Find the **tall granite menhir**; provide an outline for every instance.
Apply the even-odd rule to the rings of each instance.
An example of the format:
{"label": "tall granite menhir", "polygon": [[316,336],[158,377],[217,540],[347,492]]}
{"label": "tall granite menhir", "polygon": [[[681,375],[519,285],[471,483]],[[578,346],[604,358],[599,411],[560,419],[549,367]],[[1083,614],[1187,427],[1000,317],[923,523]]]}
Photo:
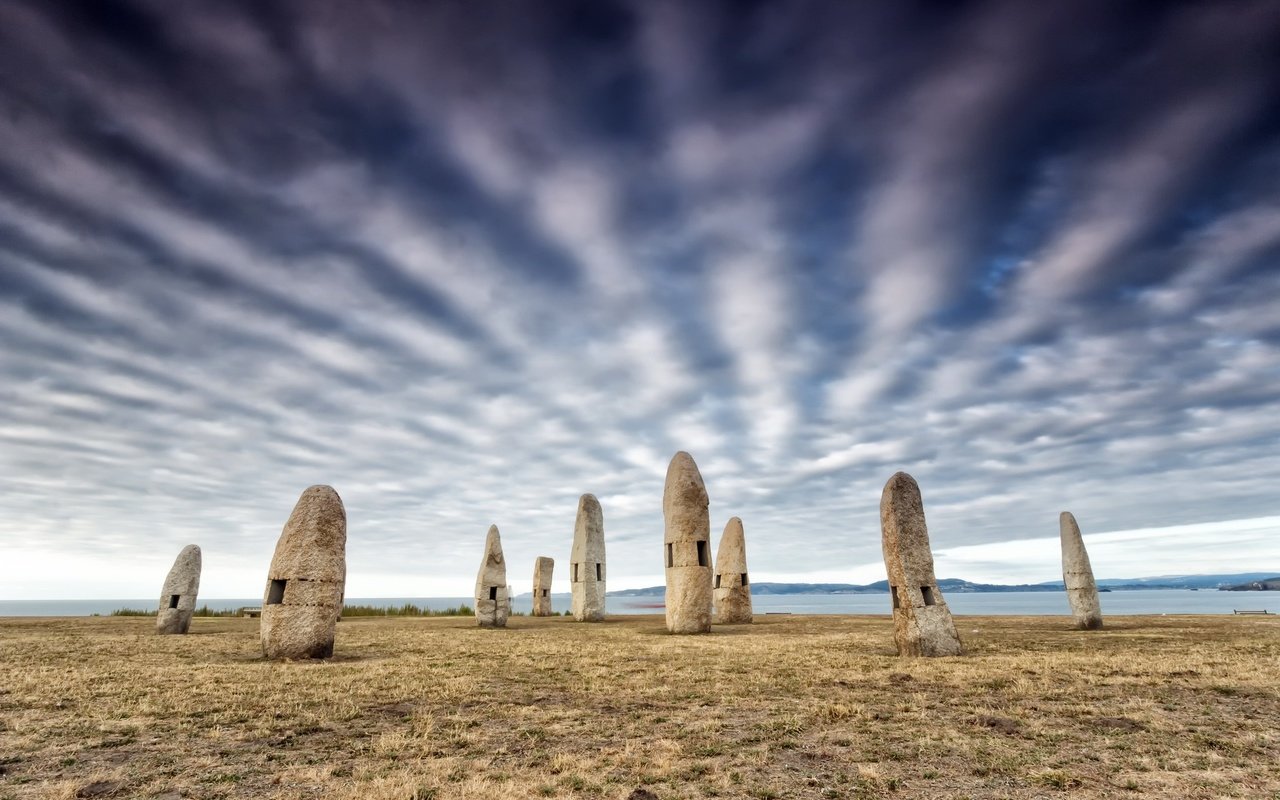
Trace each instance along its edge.
{"label": "tall granite menhir", "polygon": [[201,549],[193,544],[185,547],[177,557],[163,584],[157,619],[157,634],[186,634],[189,629],[197,598],[202,563]]}
{"label": "tall granite menhir", "polygon": [[533,582],[533,597],[532,616],[548,616],[552,615],[551,596],[550,598],[554,564],[554,560],[549,557],[540,556],[535,559]]}
{"label": "tall granite menhir", "polygon": [[891,476],[884,488],[881,501],[882,548],[891,592],[896,645],[900,655],[929,657],[959,655],[963,650],[954,622],[936,580],[920,490],[915,480],[903,471]]}
{"label": "tall granite menhir", "polygon": [[346,515],[342,501],[334,488],[316,484],[303,492],[284,527],[271,562],[263,603],[260,634],[264,656],[273,659],[328,658],[333,652],[337,619],[341,613],[345,584]]}
{"label": "tall granite menhir", "polygon": [[485,544],[485,553],[478,572],[475,587],[475,614],[479,627],[500,628],[506,626],[510,612],[510,597],[499,531],[497,525],[491,525],[487,533]]}
{"label": "tall granite menhir", "polygon": [[714,582],[714,621],[718,624],[737,624],[752,623],[753,615],[750,586],[746,561],[744,532],[741,519],[735,516],[727,522],[717,549]]}
{"label": "tall granite menhir", "polygon": [[1093,630],[1102,628],[1103,622],[1098,593],[1091,565],[1077,521],[1070,512],[1061,512],[1060,517],[1060,530],[1063,578],[1070,605],[1077,629]]}
{"label": "tall granite menhir", "polygon": [[667,472],[663,500],[664,521],[665,594],[666,622],[669,632],[679,634],[706,633],[710,631],[712,612],[712,574],[709,527],[708,496],[700,473],[691,455],[681,450],[672,458]]}
{"label": "tall granite menhir", "polygon": [[595,622],[604,620],[606,608],[606,567],[602,509],[594,494],[587,493],[580,497],[575,521],[570,570],[572,597],[572,614],[577,621]]}

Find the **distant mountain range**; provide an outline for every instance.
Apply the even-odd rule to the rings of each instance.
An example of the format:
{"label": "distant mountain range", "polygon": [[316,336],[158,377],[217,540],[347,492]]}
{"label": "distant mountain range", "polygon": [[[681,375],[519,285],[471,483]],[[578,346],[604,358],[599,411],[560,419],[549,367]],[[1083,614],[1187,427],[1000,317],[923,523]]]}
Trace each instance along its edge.
{"label": "distant mountain range", "polygon": [[[1121,579],[1103,579],[1096,581],[1100,591],[1117,591],[1151,589],[1216,589],[1233,590],[1266,589],[1280,590],[1279,570],[1257,573],[1194,575],[1174,575]],[[752,594],[763,595],[826,594],[883,594],[888,592],[888,580],[883,580],[864,585],[835,583],[752,583]],[[946,593],[1043,592],[1064,591],[1062,580],[1032,584],[994,584],[976,583],[961,579],[948,578],[939,580],[939,587]],[[635,589],[609,591],[607,596],[630,597],[662,596],[665,592],[664,585]]]}

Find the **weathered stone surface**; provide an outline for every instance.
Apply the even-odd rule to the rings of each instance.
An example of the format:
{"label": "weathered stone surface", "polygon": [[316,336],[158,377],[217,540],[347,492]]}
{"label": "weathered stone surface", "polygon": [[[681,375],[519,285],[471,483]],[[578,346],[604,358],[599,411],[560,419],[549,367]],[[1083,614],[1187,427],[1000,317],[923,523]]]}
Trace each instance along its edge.
{"label": "weathered stone surface", "polygon": [[666,586],[665,599],[667,629],[670,633],[689,634],[709,632],[712,614],[712,574],[709,527],[708,496],[700,473],[690,453],[680,451],[672,458],[667,472],[663,499],[664,521],[664,550]]}
{"label": "weathered stone surface", "polygon": [[200,547],[193,544],[185,547],[177,557],[163,584],[157,620],[157,634],[184,634],[188,632],[197,598],[202,562]]}
{"label": "weathered stone surface", "polygon": [[963,650],[953,619],[936,581],[921,495],[916,481],[905,472],[898,472],[890,478],[883,490],[881,504],[882,548],[891,591],[896,644],[900,655],[935,657],[961,654]]}
{"label": "weathered stone surface", "polygon": [[548,616],[552,615],[551,594],[552,579],[554,567],[554,560],[549,557],[540,556],[535,559],[533,582],[533,599],[532,616]]}
{"label": "weathered stone surface", "polygon": [[1060,517],[1060,533],[1064,584],[1076,626],[1086,630],[1100,629],[1103,625],[1099,596],[1090,562],[1077,521],[1070,512],[1061,512]]}
{"label": "weathered stone surface", "polygon": [[342,501],[334,489],[323,484],[305,489],[295,506],[279,538],[271,564],[264,596],[260,632],[264,656],[273,659],[327,658],[333,654],[336,624],[341,611],[345,588],[346,515]]}
{"label": "weathered stone surface", "polygon": [[510,613],[510,594],[506,576],[505,564],[498,527],[492,524],[486,536],[485,551],[477,576],[475,587],[475,613],[478,625],[482,627],[505,627]]}
{"label": "weathered stone surface", "polygon": [[606,563],[602,508],[594,494],[587,493],[580,497],[575,523],[570,570],[572,598],[572,613],[576,621],[596,622],[604,620],[606,611]]}
{"label": "weathered stone surface", "polygon": [[733,516],[725,526],[716,553],[714,584],[714,621],[719,624],[742,624],[752,622],[753,617],[750,585],[746,560],[744,531],[741,519]]}

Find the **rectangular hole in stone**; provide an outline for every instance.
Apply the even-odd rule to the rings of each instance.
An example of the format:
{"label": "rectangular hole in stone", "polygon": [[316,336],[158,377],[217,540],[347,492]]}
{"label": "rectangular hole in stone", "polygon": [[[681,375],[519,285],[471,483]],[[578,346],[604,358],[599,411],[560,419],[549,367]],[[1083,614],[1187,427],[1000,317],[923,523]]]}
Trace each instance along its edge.
{"label": "rectangular hole in stone", "polygon": [[497,595],[498,587],[492,585],[489,589],[489,600],[497,600]]}
{"label": "rectangular hole in stone", "polygon": [[747,573],[740,573],[740,585],[744,587],[748,586],[748,577]]}
{"label": "rectangular hole in stone", "polygon": [[673,559],[673,545],[670,543],[666,543],[666,565],[669,569],[674,566]]}
{"label": "rectangular hole in stone", "polygon": [[175,594],[170,596],[168,608],[171,609],[177,609],[179,604],[180,596]]}
{"label": "rectangular hole in stone", "polygon": [[268,605],[282,604],[287,580],[285,579],[272,579],[270,585],[267,602]]}
{"label": "rectangular hole in stone", "polygon": [[697,540],[698,566],[702,567],[709,566],[709,560],[707,556],[707,541]]}
{"label": "rectangular hole in stone", "polygon": [[925,606],[931,606],[936,604],[931,587],[927,586],[922,586],[921,590]]}
{"label": "rectangular hole in stone", "polygon": [[603,581],[602,570],[602,564],[597,562],[595,565],[596,581]]}
{"label": "rectangular hole in stone", "polygon": [[572,563],[571,576],[571,582],[579,582],[579,564],[575,562],[576,563]]}
{"label": "rectangular hole in stone", "polygon": [[542,591],[542,595],[543,597],[547,597],[549,593],[549,589],[543,589]]}
{"label": "rectangular hole in stone", "polygon": [[895,610],[900,608],[900,600],[898,591],[896,586],[891,586],[890,588],[892,599],[892,606]]}
{"label": "rectangular hole in stone", "polygon": [[718,589],[721,588],[722,575],[718,574],[715,577],[714,589]]}

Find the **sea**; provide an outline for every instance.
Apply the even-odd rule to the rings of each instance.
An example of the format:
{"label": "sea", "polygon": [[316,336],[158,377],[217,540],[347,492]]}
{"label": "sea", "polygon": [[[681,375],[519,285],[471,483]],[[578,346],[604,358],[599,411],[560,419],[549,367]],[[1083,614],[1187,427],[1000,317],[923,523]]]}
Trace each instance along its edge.
{"label": "sea", "polygon": [[[1100,593],[1103,614],[1126,615],[1196,614],[1231,614],[1236,610],[1263,610],[1280,614],[1280,592],[1225,592],[1213,590],[1126,590]],[[945,599],[955,615],[1066,615],[1070,613],[1065,592],[1016,592],[978,593],[952,592]],[[756,614],[890,614],[888,594],[793,594],[753,596],[753,609]],[[0,600],[0,616],[105,616],[118,609],[156,609],[156,599],[127,599],[41,600]],[[471,597],[413,597],[369,598],[349,597],[346,604],[396,608],[409,603],[436,611],[475,603]],[[608,614],[663,614],[662,596],[627,597],[614,595],[607,600]],[[199,599],[199,603],[217,611],[261,606],[260,598]],[[552,596],[552,610],[565,613],[570,609],[570,595]],[[513,611],[530,613],[532,597],[516,597]]]}

